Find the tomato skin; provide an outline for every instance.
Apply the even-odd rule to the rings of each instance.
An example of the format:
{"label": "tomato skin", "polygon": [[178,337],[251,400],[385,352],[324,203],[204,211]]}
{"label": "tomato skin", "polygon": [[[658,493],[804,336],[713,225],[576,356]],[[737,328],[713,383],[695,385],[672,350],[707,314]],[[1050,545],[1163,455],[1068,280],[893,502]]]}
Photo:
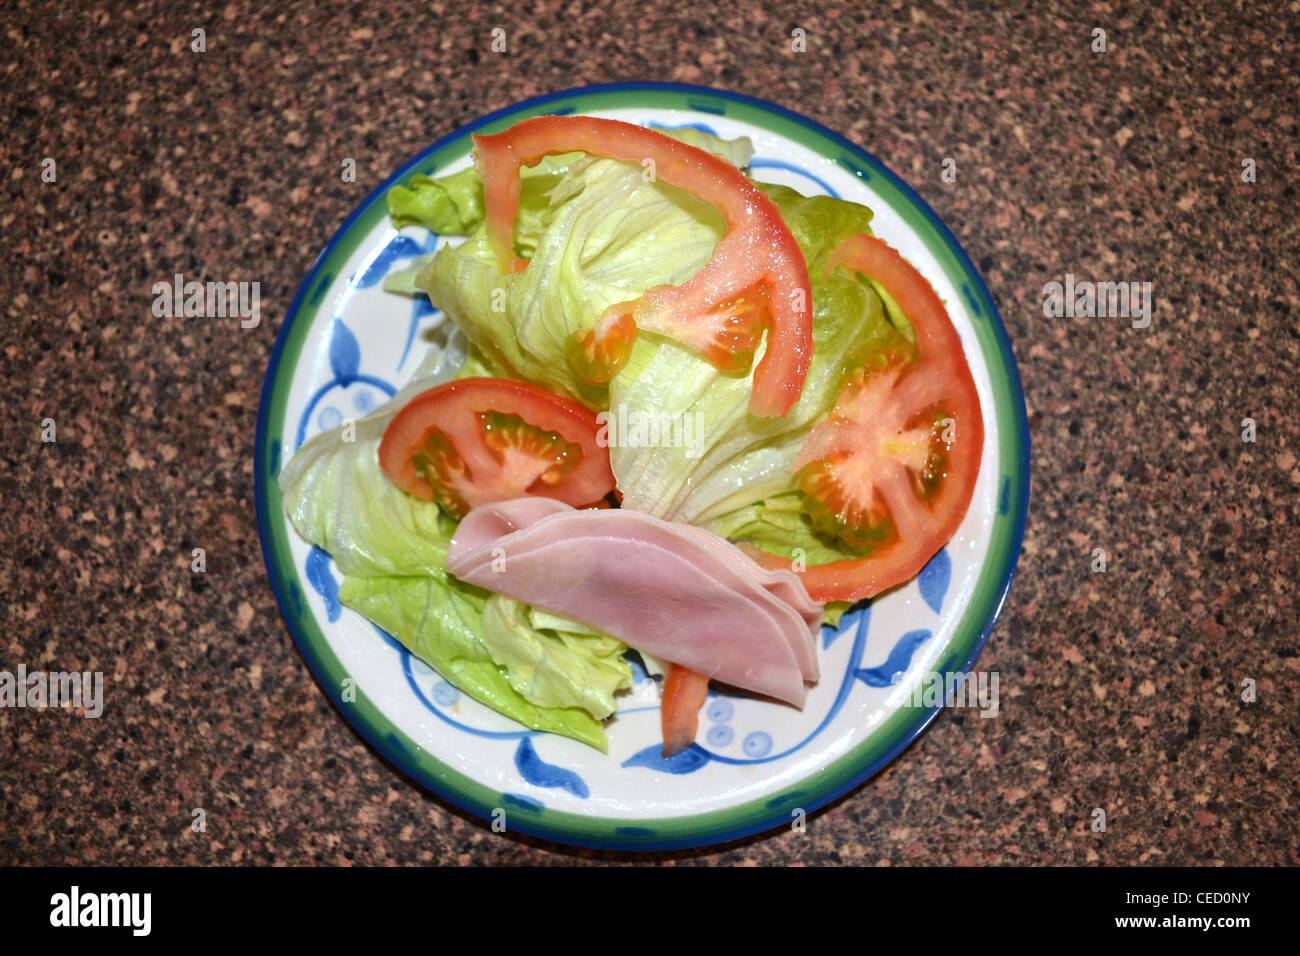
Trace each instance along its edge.
{"label": "tomato skin", "polygon": [[[983,420],[977,391],[957,333],[933,286],[895,250],[878,238],[861,234],[845,240],[828,258],[827,274],[840,265],[869,276],[881,284],[909,319],[916,337],[917,361],[899,374],[886,402],[899,421],[939,404],[954,421],[956,438],[947,448],[943,477],[926,502],[915,497],[904,469],[897,465],[887,473],[880,491],[894,508],[895,517],[902,526],[898,540],[865,557],[806,567],[800,575],[812,599],[822,601],[856,600],[874,595],[913,578],[957,530],[968,509],[977,481],[984,441]],[[844,436],[837,436],[833,425],[819,433],[820,424],[808,439],[795,467],[800,467],[847,444]],[[761,564],[770,568],[792,567],[791,561],[741,543],[742,549]],[[836,407],[850,404],[852,382]]]}
{"label": "tomato skin", "polygon": [[[474,137],[476,164],[484,184],[488,236],[503,272],[522,271],[527,263],[513,253],[513,224],[519,208],[521,166],[532,166],[548,155],[576,150],[653,167],[654,175],[717,207],[728,228],[712,259],[684,285],[651,288],[640,299],[610,306],[593,330],[583,330],[568,350],[575,367],[592,381],[606,381],[626,363],[631,344],[627,319],[638,328],[670,336],[728,372],[749,368],[765,324],[768,344],[755,372],[749,410],[756,415],[781,417],[798,400],[813,351],[810,284],[803,255],[775,204],[728,161],[654,130],[619,121],[589,117],[544,116],[525,120],[499,134]],[[761,303],[767,318],[753,308]]]}
{"label": "tomato skin", "polygon": [[[607,449],[596,442],[599,426],[594,412],[584,406],[529,383],[510,379],[466,378],[445,383],[415,396],[390,422],[381,441],[378,454],[382,471],[405,491],[422,500],[446,501],[416,469],[415,456],[428,447],[433,435],[443,444],[448,443],[466,472],[465,477],[456,476],[455,496],[462,505],[454,514],[488,502],[530,495],[550,497],[580,508],[607,495],[615,486]],[[525,451],[501,447],[502,441],[488,436],[483,424],[497,415],[518,415],[528,427],[559,435],[565,447],[575,449],[574,461],[547,461]],[[555,480],[544,478],[548,470]]]}
{"label": "tomato skin", "polygon": [[661,720],[664,745],[661,755],[666,758],[690,747],[694,742],[698,728],[698,714],[707,697],[709,677],[677,664],[672,664],[665,679],[661,704]]}

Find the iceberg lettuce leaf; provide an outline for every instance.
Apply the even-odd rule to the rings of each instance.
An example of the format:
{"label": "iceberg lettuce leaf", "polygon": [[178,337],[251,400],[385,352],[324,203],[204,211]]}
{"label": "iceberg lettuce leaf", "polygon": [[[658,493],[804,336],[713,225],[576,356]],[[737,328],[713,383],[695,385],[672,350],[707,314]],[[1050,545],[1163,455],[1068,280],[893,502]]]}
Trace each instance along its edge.
{"label": "iceberg lettuce leaf", "polygon": [[[379,466],[378,447],[385,428],[396,412],[418,393],[467,371],[482,373],[482,361],[471,354],[463,336],[454,330],[445,348],[433,348],[410,381],[393,399],[356,423],[351,435],[342,427],[313,436],[283,467],[279,479],[288,518],[304,539],[330,553],[343,576],[339,600],[384,629],[463,692],[528,727],[567,735],[603,750],[607,745],[604,729],[593,713],[609,713],[625,646],[610,637],[500,629],[490,645],[484,641],[484,608],[490,593],[455,580],[445,572],[446,551],[456,524],[433,503],[417,500],[393,484]],[[535,702],[515,689],[516,684],[539,687]],[[542,640],[548,640],[541,664],[530,662]],[[532,666],[523,676],[510,674],[510,664]]]}
{"label": "iceberg lettuce leaf", "polygon": [[[460,246],[442,248],[416,281],[434,303],[458,323],[489,364],[602,410],[608,403],[608,387],[589,385],[572,372],[563,349],[573,331],[591,327],[609,305],[636,298],[653,286],[683,283],[710,259],[725,230],[719,212],[684,191],[647,175],[642,167],[613,160],[591,158],[572,162],[544,196],[525,190],[515,228],[516,251],[531,259],[523,273],[502,274],[481,223]],[[685,140],[714,150],[734,162],[747,163],[752,149],[747,140],[725,142],[688,128],[668,132]]]}
{"label": "iceberg lettuce leaf", "polygon": [[753,383],[753,367],[744,376],[720,372],[682,347],[650,335],[639,335],[628,365],[610,384],[610,415],[628,422],[652,417],[677,421],[680,433],[695,441],[632,447],[630,442],[611,446],[611,462],[626,506],[672,520],[707,525],[711,518],[795,488],[792,465],[811,427],[831,410],[849,372],[868,356],[908,345],[888,319],[874,288],[841,270],[824,277],[826,258],[844,238],[868,230],[872,213],[867,207],[829,197],[804,197],[788,187],[759,184],[780,209],[808,263],[812,292],[814,353],[799,400],[784,418],[760,418],[749,414],[747,406]]}
{"label": "iceberg lettuce leaf", "polygon": [[[497,662],[505,666],[511,686],[530,702],[543,707],[581,707],[597,720],[606,718],[616,710],[615,692],[632,686],[632,671],[622,654],[626,646],[615,638],[598,632],[586,633],[537,626],[528,605],[500,594],[491,594],[483,608],[481,638]],[[547,623],[558,623],[552,615]],[[583,631],[591,631],[584,625],[578,625]]]}
{"label": "iceberg lettuce leaf", "polygon": [[[340,602],[358,611],[403,643],[411,652],[434,668],[442,677],[468,695],[529,728],[566,735],[604,751],[608,748],[604,727],[583,706],[537,705],[516,690],[507,666],[497,660],[482,638],[485,608],[490,593],[463,583],[444,573],[411,576],[345,577],[339,589]],[[559,680],[566,660],[552,663],[551,675]],[[514,652],[511,640],[502,641],[504,648],[522,660],[524,653]]]}
{"label": "iceberg lettuce leaf", "polygon": [[376,575],[440,573],[445,566],[448,520],[435,503],[419,501],[399,490],[379,468],[377,450],[385,428],[400,409],[417,394],[450,379],[465,361],[467,346],[463,336],[453,333],[445,348],[434,347],[418,367],[410,382],[386,403],[355,423],[352,429],[343,426],[318,434],[306,442],[285,464],[278,478],[288,518],[303,538],[330,553],[342,573],[349,575]]}
{"label": "iceberg lettuce leaf", "polygon": [[[437,235],[468,235],[482,224],[484,217],[484,192],[482,182],[476,170],[471,166],[460,171],[436,178],[417,173],[405,184],[392,187],[386,195],[388,211],[395,226],[422,225]],[[520,229],[527,235],[535,235],[540,226],[540,218],[547,205],[546,195],[572,168],[590,161],[582,153],[573,152],[545,157],[538,165],[521,169]]]}

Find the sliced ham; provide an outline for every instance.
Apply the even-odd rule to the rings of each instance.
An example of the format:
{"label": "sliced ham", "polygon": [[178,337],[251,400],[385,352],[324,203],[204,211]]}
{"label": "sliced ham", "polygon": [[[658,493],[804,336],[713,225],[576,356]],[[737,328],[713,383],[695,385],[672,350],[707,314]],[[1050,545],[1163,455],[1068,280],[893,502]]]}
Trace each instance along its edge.
{"label": "sliced ham", "polygon": [[814,638],[821,623],[821,606],[811,601],[794,572],[765,570],[725,540],[704,530],[621,509],[579,510],[549,499],[527,498],[481,505],[463,519],[448,549],[447,570],[462,580],[597,627],[631,646],[726,683],[802,706],[806,694],[805,681],[818,679]]}
{"label": "sliced ham", "polygon": [[721,560],[728,563],[737,573],[753,580],[792,608],[805,621],[806,629],[792,628],[789,632],[795,653],[806,681],[815,682],[820,679],[820,669],[816,649],[816,641],[824,616],[824,605],[813,601],[793,571],[768,569],[759,565],[732,543],[704,529],[674,522],[674,527],[692,535]]}
{"label": "sliced ham", "polygon": [[[823,617],[823,606],[810,599],[798,578],[791,571],[764,569],[728,541],[703,529],[674,522],[667,522],[636,511],[622,511],[611,521],[623,536],[634,535],[652,543],[677,550],[711,572],[720,583],[733,587],[743,594],[752,591],[754,583],[763,587],[780,600],[760,602],[788,638],[805,681],[816,681],[821,677],[814,644]],[[479,547],[490,539],[521,528],[550,515],[573,511],[568,506],[550,499],[519,499],[515,502],[499,502],[493,509],[486,511],[468,528],[463,523],[457,537],[463,548]],[[596,525],[603,533],[611,528],[609,520]],[[798,627],[796,614],[805,622],[805,628]]]}
{"label": "sliced ham", "polygon": [[526,528],[543,518],[555,514],[569,512],[575,510],[561,501],[544,497],[524,497],[496,503],[492,505],[473,509],[474,520],[470,522],[468,514],[458,527],[450,548],[463,552],[479,549],[512,532]]}
{"label": "sliced ham", "polygon": [[[814,639],[820,628],[823,607],[809,598],[805,589],[792,571],[764,569],[725,539],[698,527],[660,520],[638,512],[620,512],[613,521],[620,534],[638,536],[646,541],[681,550],[703,568],[708,567],[719,581],[744,593],[757,584],[767,589],[780,603],[762,602],[789,639],[804,680],[815,681],[820,677]],[[467,550],[481,547],[511,532],[522,529],[550,515],[573,512],[572,508],[551,498],[522,498],[500,503],[482,511],[473,522],[460,525],[454,546]],[[482,552],[480,560],[491,565],[495,551],[491,549]],[[602,534],[611,527],[610,522],[597,519]],[[795,615],[802,618],[807,627],[798,627]]]}

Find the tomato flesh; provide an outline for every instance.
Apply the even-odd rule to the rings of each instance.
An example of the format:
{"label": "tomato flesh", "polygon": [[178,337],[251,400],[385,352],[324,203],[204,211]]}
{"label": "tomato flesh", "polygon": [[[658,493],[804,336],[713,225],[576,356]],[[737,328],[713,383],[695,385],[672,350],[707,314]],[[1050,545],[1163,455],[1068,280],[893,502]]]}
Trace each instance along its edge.
{"label": "tomato flesh", "polygon": [[520,167],[534,165],[547,155],[580,150],[593,155],[637,163],[654,170],[655,176],[713,205],[723,216],[727,229],[711,260],[683,285],[648,289],[639,299],[610,306],[591,329],[579,330],[567,344],[566,353],[576,371],[592,382],[609,381],[627,362],[637,328],[661,334],[681,343],[724,371],[747,371],[766,329],[768,343],[755,371],[749,410],[755,415],[783,417],[799,397],[813,351],[810,284],[803,255],[777,207],[734,166],[719,157],[651,129],[607,118],[546,116],[525,120],[497,135],[474,136],[476,165],[484,182],[487,233],[502,272],[522,271],[528,264],[513,252],[513,225],[520,205]]}
{"label": "tomato flesh", "polygon": [[[857,600],[880,592],[911,579],[957,530],[973,497],[983,446],[983,421],[977,392],[958,336],[940,299],[928,281],[883,241],[864,234],[847,239],[830,256],[827,272],[841,265],[877,280],[908,318],[916,338],[916,358],[892,356],[882,365],[866,367],[851,377],[828,418],[813,428],[794,464],[812,527],[869,554],[805,568],[800,575],[811,597],[819,601]],[[767,567],[792,567],[791,561],[743,544],[746,551]]]}
{"label": "tomato flesh", "polygon": [[704,675],[678,664],[672,664],[665,679],[661,704],[661,721],[664,744],[661,756],[669,757],[693,745],[698,729],[698,714],[707,697],[709,678]]}
{"label": "tomato flesh", "polygon": [[435,501],[457,519],[479,504],[531,495],[551,497],[579,508],[601,499],[615,487],[607,450],[597,442],[598,424],[594,413],[582,405],[531,384],[508,379],[468,378],[442,384],[415,397],[391,421],[379,446],[380,465],[389,478],[417,499]]}

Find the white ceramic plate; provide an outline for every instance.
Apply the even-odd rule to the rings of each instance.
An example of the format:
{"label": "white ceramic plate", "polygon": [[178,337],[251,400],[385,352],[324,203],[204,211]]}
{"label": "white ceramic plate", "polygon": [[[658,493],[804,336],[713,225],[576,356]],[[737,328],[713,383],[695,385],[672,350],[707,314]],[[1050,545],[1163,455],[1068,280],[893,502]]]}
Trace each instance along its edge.
{"label": "white ceramic plate", "polygon": [[[869,777],[920,733],[939,708],[914,693],[931,675],[969,671],[999,612],[1021,547],[1028,486],[1028,443],[1023,394],[1001,319],[970,260],[928,206],[880,162],[824,127],[770,104],[714,90],[670,85],[640,84],[578,89],[520,104],[452,133],[406,164],[362,203],[320,254],[285,319],[264,385],[257,440],[257,502],[267,566],[287,621],[315,674],[340,709],[376,747],[427,787],[500,826],[568,843],[635,849],[667,848],[723,841],[796,820]],[[830,193],[873,208],[873,230],[918,267],[944,299],[964,345],[984,411],[986,442],[973,502],[958,533],[915,581],[845,615],[839,630],[822,629],[822,676],[802,710],[741,695],[713,694],[705,707],[697,746],[667,761],[658,756],[661,743],[656,683],[642,679],[608,728],[609,754],[557,735],[531,732],[466,697],[362,617],[336,601],[337,576],[328,556],[300,540],[286,520],[274,476],[303,440],[378,406],[410,377],[429,345],[423,334],[445,319],[427,304],[381,291],[382,277],[444,241],[418,227],[392,228],[382,198],[389,187],[417,172],[444,174],[469,165],[470,131],[497,132],[525,117],[549,113],[581,113],[661,126],[696,125],[725,138],[749,136],[755,145],[754,176],[811,194]],[[352,678],[356,699],[345,699],[346,678]]]}

